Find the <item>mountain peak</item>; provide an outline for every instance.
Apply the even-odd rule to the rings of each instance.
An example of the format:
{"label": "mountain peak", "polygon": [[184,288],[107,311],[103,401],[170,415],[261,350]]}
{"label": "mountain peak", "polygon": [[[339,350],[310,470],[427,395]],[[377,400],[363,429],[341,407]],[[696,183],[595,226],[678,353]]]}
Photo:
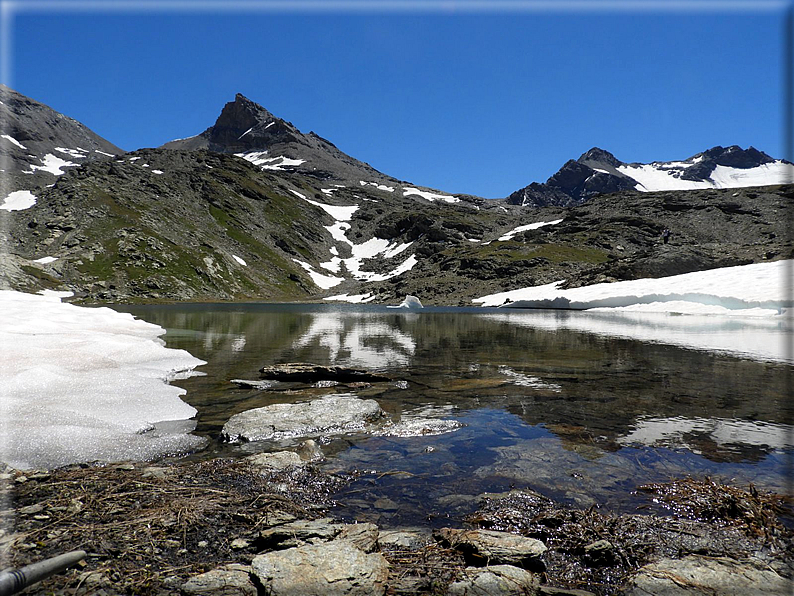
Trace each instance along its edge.
{"label": "mountain peak", "polygon": [[577,161],[584,164],[589,165],[593,164],[608,165],[613,167],[617,167],[623,164],[611,153],[598,147],[594,147],[580,156]]}

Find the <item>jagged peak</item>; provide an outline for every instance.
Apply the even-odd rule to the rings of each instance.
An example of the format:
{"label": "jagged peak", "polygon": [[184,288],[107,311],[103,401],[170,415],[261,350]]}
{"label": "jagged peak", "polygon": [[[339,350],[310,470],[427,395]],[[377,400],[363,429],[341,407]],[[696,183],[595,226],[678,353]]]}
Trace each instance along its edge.
{"label": "jagged peak", "polygon": [[581,163],[594,162],[601,163],[617,167],[624,164],[613,155],[609,152],[598,147],[594,147],[580,156],[577,161]]}

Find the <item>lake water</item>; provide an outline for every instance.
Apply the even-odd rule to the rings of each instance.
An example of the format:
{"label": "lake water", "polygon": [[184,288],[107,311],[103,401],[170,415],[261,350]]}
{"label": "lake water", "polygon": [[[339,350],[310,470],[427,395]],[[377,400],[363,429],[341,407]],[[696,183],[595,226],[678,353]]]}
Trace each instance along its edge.
{"label": "lake water", "polygon": [[166,328],[167,347],[181,348],[206,361],[202,375],[175,383],[187,389],[186,401],[199,410],[197,432],[211,439],[208,449],[194,457],[236,456],[283,448],[289,444],[250,443],[238,446],[218,442],[219,431],[232,414],[269,404],[311,399],[340,389],[315,387],[292,392],[286,383],[269,390],[240,389],[230,379],[259,379],[258,368],[271,364],[301,362],[372,369],[393,379],[356,392],[358,396],[375,399],[395,419],[415,414],[459,420],[466,426],[447,434],[403,438],[354,435],[325,441],[326,470],[360,474],[339,497],[340,507],[333,513],[349,520],[372,521],[384,527],[424,524],[445,525],[475,510],[477,495],[526,487],[583,508],[596,504],[612,511],[633,511],[653,505],[635,492],[638,485],[692,475],[786,493],[792,453],[791,363],[785,343],[791,336],[790,323],[662,315],[625,317],[579,312],[438,308],[410,311],[351,305],[180,304],[172,305],[115,307]]}

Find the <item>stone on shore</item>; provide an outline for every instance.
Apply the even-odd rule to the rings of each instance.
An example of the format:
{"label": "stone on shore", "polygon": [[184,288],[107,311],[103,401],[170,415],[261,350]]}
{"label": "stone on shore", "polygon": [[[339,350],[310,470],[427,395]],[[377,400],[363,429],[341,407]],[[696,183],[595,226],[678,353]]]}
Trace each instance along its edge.
{"label": "stone on shore", "polygon": [[307,363],[289,363],[277,365],[266,366],[259,370],[264,379],[283,381],[293,381],[309,383],[314,383],[320,381],[336,381],[341,383],[352,382],[370,382],[389,381],[388,377],[364,370],[335,366],[324,366]]}
{"label": "stone on shore", "polygon": [[329,517],[315,520],[298,520],[270,528],[261,532],[256,544],[261,548],[278,549],[285,549],[308,544],[317,544],[327,542],[335,538],[346,528],[346,524],[336,522]]}
{"label": "stone on shore", "polygon": [[236,596],[256,596],[258,592],[250,576],[251,567],[237,564],[230,564],[191,578],[181,586],[182,594],[191,595]]}
{"label": "stone on shore", "polygon": [[442,543],[451,547],[462,553],[469,564],[477,566],[506,564],[539,571],[546,569],[541,557],[548,549],[541,541],[505,532],[482,530],[467,530],[444,528],[434,532],[434,538]]}
{"label": "stone on shore", "polygon": [[794,582],[781,576],[761,562],[739,561],[725,557],[710,557],[690,555],[680,559],[664,559],[642,567],[621,592],[622,596],[700,596],[704,594],[711,596],[742,596],[751,594],[755,596],[766,596],[790,594],[794,593]]}
{"label": "stone on shore", "polygon": [[267,594],[274,596],[377,596],[384,595],[389,572],[389,565],[380,553],[368,554],[346,541],[336,541],[325,544],[309,545],[268,553],[255,557],[251,568]]}
{"label": "stone on shore", "polygon": [[243,441],[276,440],[316,435],[337,434],[364,430],[384,418],[385,414],[376,401],[360,399],[349,394],[334,394],[308,402],[289,404],[275,404],[242,412],[231,417],[224,426],[221,434],[223,439],[230,442]]}
{"label": "stone on shore", "polygon": [[450,596],[535,596],[539,594],[539,581],[537,576],[525,570],[509,565],[495,565],[483,568],[471,567],[465,569],[466,577],[451,584],[446,592]]}
{"label": "stone on shore", "polygon": [[297,453],[288,451],[279,451],[281,452],[263,453],[259,453],[246,457],[245,460],[248,464],[256,468],[268,470],[282,470],[289,467],[306,465],[306,463]]}

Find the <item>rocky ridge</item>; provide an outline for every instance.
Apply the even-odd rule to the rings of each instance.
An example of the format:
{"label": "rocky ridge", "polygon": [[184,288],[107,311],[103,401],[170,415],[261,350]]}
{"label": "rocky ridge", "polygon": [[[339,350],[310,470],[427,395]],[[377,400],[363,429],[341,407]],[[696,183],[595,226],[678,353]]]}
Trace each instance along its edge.
{"label": "rocky ridge", "polygon": [[[0,269],[6,287],[29,291],[45,288],[69,290],[84,302],[200,301],[217,300],[316,301],[329,297],[395,305],[410,293],[428,305],[469,305],[474,297],[563,279],[569,285],[667,275],[792,256],[786,228],[793,186],[650,192],[631,191],[624,164],[605,151],[594,148],[556,174],[550,192],[564,193],[542,207],[440,192],[393,179],[346,155],[314,133],[306,134],[239,94],[222,111],[215,124],[197,136],[121,155],[104,155],[118,150],[95,137],[97,159],[86,159],[36,184],[36,204],[4,213],[5,249]],[[682,179],[699,169],[778,164],[757,150],[713,149],[676,166]],[[90,149],[83,127],[56,126],[49,144]],[[33,139],[35,130],[24,134],[24,116],[18,115],[15,141]],[[30,165],[23,159],[9,180],[37,181],[22,171]],[[14,109],[24,115],[25,106],[44,108],[20,95]],[[666,226],[674,232],[671,245],[660,245],[659,235]],[[579,206],[575,197],[591,197]]]}

